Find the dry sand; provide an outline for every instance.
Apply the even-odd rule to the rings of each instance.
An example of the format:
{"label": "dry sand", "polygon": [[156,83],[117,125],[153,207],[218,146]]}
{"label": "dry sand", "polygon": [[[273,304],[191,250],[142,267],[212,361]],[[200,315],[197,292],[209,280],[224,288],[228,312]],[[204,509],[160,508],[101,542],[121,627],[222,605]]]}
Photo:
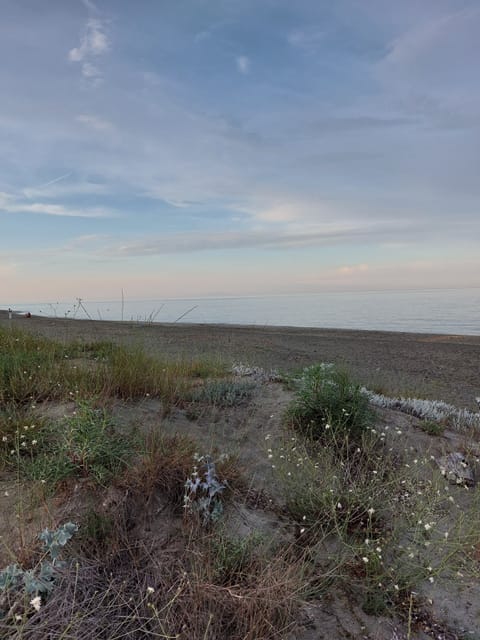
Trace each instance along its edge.
{"label": "dry sand", "polygon": [[475,397],[480,396],[480,336],[420,334],[391,332],[284,327],[270,327],[203,324],[167,324],[79,320],[36,317],[28,318],[16,317],[10,322],[4,310],[0,315],[0,328],[11,325],[60,340],[113,341],[117,343],[141,345],[149,352],[170,357],[206,355],[283,371],[291,371],[316,362],[334,362],[346,366],[363,384],[387,394],[397,394],[443,400],[460,407],[476,409]]}

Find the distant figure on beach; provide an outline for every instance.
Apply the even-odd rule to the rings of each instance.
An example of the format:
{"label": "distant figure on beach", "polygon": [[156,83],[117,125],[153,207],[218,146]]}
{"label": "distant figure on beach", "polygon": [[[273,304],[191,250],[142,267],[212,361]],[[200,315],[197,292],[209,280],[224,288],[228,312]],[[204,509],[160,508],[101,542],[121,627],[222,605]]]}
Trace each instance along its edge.
{"label": "distant figure on beach", "polygon": [[10,321],[12,318],[12,316],[13,312],[11,308],[8,308],[8,317]]}
{"label": "distant figure on beach", "polygon": [[29,312],[27,312],[24,317],[27,318],[31,318],[31,313]]}

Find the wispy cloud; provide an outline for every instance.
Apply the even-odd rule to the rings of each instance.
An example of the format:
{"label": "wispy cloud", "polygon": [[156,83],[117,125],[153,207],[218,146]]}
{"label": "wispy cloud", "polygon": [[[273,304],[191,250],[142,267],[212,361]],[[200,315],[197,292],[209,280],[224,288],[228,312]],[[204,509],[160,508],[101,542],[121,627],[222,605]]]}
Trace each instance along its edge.
{"label": "wispy cloud", "polygon": [[98,67],[89,62],[84,62],[81,68],[83,76],[88,79],[101,79],[103,76],[103,74]]}
{"label": "wispy cloud", "polygon": [[250,59],[246,56],[242,55],[243,56],[238,56],[236,59],[236,63],[238,71],[242,74],[245,75],[249,73],[251,65],[251,63]]}
{"label": "wispy cloud", "polygon": [[478,33],[480,26],[480,7],[475,6],[446,13],[441,12],[427,20],[421,20],[399,34],[390,41],[386,54],[377,65],[377,72],[387,88],[402,95],[404,103],[408,101],[416,108],[422,103],[425,110],[438,109],[439,105],[444,108],[465,107],[472,103],[474,113],[478,113],[478,103],[479,95],[478,86],[472,80],[471,70],[469,62],[478,59],[480,52]]}
{"label": "wispy cloud", "polygon": [[66,197],[79,196],[102,195],[110,193],[111,188],[107,185],[103,183],[98,183],[79,180],[71,181],[65,179],[65,183],[61,180],[54,181],[37,187],[27,187],[22,190],[22,195],[29,199],[43,199],[47,198],[56,199],[61,199]]}
{"label": "wispy cloud", "polygon": [[35,188],[39,190],[48,187],[61,181],[71,176],[73,172],[68,172],[49,181]]}
{"label": "wispy cloud", "polygon": [[[90,17],[87,21],[79,46],[71,49],[68,53],[68,59],[72,62],[81,64],[81,72],[83,77],[95,84],[101,83],[103,76],[103,72],[91,61],[106,53],[111,49],[111,43],[107,33],[105,21],[97,17]],[[90,2],[84,2],[90,14],[93,12],[98,13],[94,4]]]}
{"label": "wispy cloud", "polygon": [[370,268],[368,264],[363,263],[356,265],[346,265],[337,269],[338,273],[345,275],[350,275],[358,273],[363,273],[368,272]]}
{"label": "wispy cloud", "polygon": [[319,118],[311,123],[311,128],[323,134],[356,131],[371,129],[385,129],[415,124],[416,120],[412,117],[411,118],[369,114],[367,115],[360,114],[356,115],[334,116]]}
{"label": "wispy cloud", "polygon": [[301,29],[294,29],[287,34],[287,40],[290,45],[307,51],[312,52],[318,48],[324,40],[325,34],[324,30],[316,26],[312,26]]}
{"label": "wispy cloud", "polygon": [[81,62],[93,56],[98,56],[107,52],[110,48],[110,43],[106,33],[104,24],[101,20],[94,18],[90,18],[87,22],[83,36],[82,35],[80,46],[70,49],[68,56],[70,61],[77,62]]}
{"label": "wispy cloud", "polygon": [[115,241],[98,250],[101,255],[115,257],[143,256],[202,251],[210,251],[230,249],[260,248],[269,249],[281,249],[314,246],[331,246],[366,241],[372,242],[373,237],[378,241],[385,240],[390,237],[391,229],[370,225],[357,226],[337,225],[337,227],[328,226],[324,228],[320,226],[314,227],[303,232],[283,230],[274,231],[270,230],[254,230],[210,233],[198,232],[175,233],[167,234],[154,238],[145,238],[128,242]]}
{"label": "wispy cloud", "polygon": [[109,131],[113,129],[112,123],[107,120],[95,115],[89,114],[81,114],[76,117],[76,121],[96,131]]}
{"label": "wispy cloud", "polygon": [[0,212],[15,214],[29,213],[63,217],[98,218],[106,218],[113,217],[115,213],[100,207],[89,207],[85,208],[69,207],[61,204],[37,202],[27,202],[8,193],[0,192]]}

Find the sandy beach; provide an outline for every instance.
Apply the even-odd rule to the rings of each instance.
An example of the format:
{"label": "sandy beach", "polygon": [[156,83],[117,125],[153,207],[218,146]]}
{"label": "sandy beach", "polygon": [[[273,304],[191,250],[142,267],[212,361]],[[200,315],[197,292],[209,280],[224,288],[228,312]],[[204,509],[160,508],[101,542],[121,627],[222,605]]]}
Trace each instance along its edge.
{"label": "sandy beach", "polygon": [[203,355],[290,372],[316,362],[334,362],[345,366],[364,384],[387,393],[444,400],[460,407],[476,408],[475,397],[480,396],[480,336],[465,336],[285,327],[272,327],[202,324],[167,324],[78,320],[38,317],[26,318],[15,315],[10,323],[7,311],[0,311],[0,326],[5,327],[10,325],[60,340],[111,341],[118,343],[142,345],[148,352],[166,355],[170,357]]}

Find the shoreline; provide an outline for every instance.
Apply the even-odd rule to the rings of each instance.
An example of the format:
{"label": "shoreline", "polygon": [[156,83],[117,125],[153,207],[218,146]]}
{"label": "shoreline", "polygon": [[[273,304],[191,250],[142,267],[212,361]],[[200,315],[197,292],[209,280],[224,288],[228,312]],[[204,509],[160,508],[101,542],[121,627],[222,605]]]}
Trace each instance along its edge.
{"label": "shoreline", "polygon": [[354,329],[316,328],[246,325],[179,323],[143,323],[128,321],[90,320],[33,316],[29,318],[14,316],[10,322],[7,311],[0,311],[0,327],[13,326],[61,341],[78,340],[87,342],[103,340],[133,346],[140,346],[153,355],[168,357],[203,357],[222,358],[229,362],[239,362],[287,372],[291,372],[318,362],[334,362],[349,369],[362,384],[389,394],[443,400],[456,406],[477,409],[475,398],[480,396],[480,336],[451,334],[394,332]]}
{"label": "shoreline", "polygon": [[[275,331],[307,332],[357,334],[374,334],[380,336],[410,336],[416,338],[428,337],[448,340],[453,339],[466,339],[480,343],[480,334],[449,333],[429,331],[409,331],[336,327],[326,327],[287,325],[255,324],[200,322],[162,322],[139,320],[114,320],[94,318],[80,318],[39,315],[33,314],[27,319],[23,313],[13,311],[12,321],[18,321],[31,320],[35,322],[74,323],[88,324],[98,326],[104,325],[128,327],[184,327],[191,328],[202,327],[206,328],[213,327],[220,329]],[[4,321],[8,321],[8,311],[0,308],[0,326],[4,325]]]}

